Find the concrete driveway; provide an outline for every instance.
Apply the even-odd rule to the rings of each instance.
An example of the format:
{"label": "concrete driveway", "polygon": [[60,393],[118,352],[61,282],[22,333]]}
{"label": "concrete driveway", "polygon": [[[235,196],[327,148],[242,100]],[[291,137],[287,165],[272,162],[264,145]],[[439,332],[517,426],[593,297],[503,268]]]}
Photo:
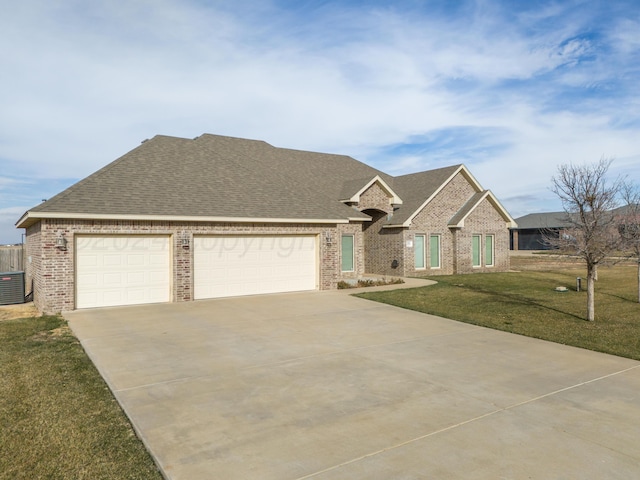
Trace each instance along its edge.
{"label": "concrete driveway", "polygon": [[313,292],[71,312],[65,316],[168,479],[188,480],[211,479],[352,479],[640,479],[640,363],[634,361],[486,329],[351,297],[341,292]]}

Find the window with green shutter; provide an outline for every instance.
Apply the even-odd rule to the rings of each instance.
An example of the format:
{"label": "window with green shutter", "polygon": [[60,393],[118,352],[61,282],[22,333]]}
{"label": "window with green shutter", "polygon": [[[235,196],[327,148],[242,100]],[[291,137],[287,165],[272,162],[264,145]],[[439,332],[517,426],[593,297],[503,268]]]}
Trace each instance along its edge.
{"label": "window with green shutter", "polygon": [[354,272],[354,235],[342,235],[341,248],[341,270],[344,272]]}
{"label": "window with green shutter", "polygon": [[441,255],[440,251],[440,235],[431,235],[429,240],[430,256],[430,268],[440,268],[441,264],[440,255]]}
{"label": "window with green shutter", "polygon": [[425,255],[425,235],[415,235],[414,240],[414,249],[415,269],[422,269],[426,268]]}

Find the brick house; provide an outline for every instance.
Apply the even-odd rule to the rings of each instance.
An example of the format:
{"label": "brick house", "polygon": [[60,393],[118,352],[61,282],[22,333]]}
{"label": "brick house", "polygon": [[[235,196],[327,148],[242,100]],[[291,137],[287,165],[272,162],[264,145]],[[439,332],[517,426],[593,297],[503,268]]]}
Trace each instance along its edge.
{"label": "brick house", "polygon": [[100,170],[25,213],[16,225],[26,229],[27,281],[33,288],[35,306],[46,313],[93,307],[176,301],[290,291],[336,289],[339,281],[371,274],[398,276],[415,276],[509,270],[509,228],[516,224],[492,193],[483,189],[463,164],[394,178],[347,156],[276,148],[264,142],[205,134],[192,140],[158,135]]}
{"label": "brick house", "polygon": [[511,238],[510,245],[512,250],[548,250],[553,248],[544,238],[559,238],[563,231],[572,227],[572,225],[567,216],[566,212],[546,212],[544,213],[538,213],[528,214],[515,220],[517,224],[510,231]]}

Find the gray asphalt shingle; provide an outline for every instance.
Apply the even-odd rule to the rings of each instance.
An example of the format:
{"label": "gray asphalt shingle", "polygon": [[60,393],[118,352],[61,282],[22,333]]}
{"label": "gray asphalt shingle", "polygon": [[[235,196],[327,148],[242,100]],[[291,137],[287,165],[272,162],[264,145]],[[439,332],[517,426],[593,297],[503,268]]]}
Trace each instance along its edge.
{"label": "gray asphalt shingle", "polygon": [[348,156],[278,148],[261,141],[205,134],[193,139],[188,139],[158,135],[47,201],[31,209],[32,213],[107,215],[131,215],[185,217],[210,217],[326,220],[369,219],[366,215],[339,201],[353,194],[378,174],[403,200],[403,204],[395,213],[392,223],[397,224],[406,220],[452,175],[459,165],[394,178]]}

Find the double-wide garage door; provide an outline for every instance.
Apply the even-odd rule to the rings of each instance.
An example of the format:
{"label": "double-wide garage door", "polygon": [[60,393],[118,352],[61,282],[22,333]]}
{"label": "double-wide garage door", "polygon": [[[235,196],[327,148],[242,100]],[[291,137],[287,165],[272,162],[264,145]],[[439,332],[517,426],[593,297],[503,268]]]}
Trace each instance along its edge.
{"label": "double-wide garage door", "polygon": [[317,241],[315,236],[279,236],[194,236],[194,298],[199,299],[310,290],[317,289],[318,270]]}
{"label": "double-wide garage door", "polygon": [[[193,274],[194,298],[199,299],[308,290],[317,289],[318,269],[317,241],[315,236],[195,236],[193,243]],[[171,301],[172,269],[172,244],[169,236],[132,235],[128,236],[76,236],[76,308],[84,308],[166,302]]]}

